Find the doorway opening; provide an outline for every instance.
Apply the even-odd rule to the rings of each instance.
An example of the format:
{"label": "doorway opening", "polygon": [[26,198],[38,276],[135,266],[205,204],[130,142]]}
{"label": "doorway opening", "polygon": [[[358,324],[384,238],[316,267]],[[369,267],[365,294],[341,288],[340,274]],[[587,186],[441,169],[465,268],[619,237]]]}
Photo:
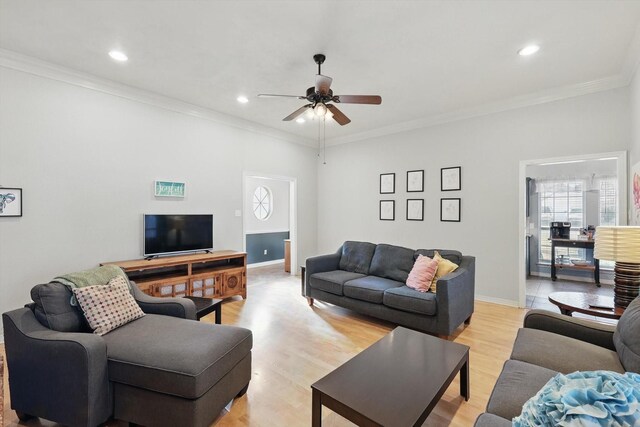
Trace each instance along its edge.
{"label": "doorway opening", "polygon": [[519,307],[542,308],[558,311],[547,296],[554,292],[583,292],[601,295],[613,295],[611,266],[605,261],[599,262],[593,258],[593,230],[600,225],[627,225],[627,152],[606,153],[520,161],[519,213]]}
{"label": "doorway opening", "polygon": [[254,172],[243,172],[243,247],[247,255],[248,268],[268,266],[281,266],[283,270],[290,274],[295,275],[297,271],[297,212],[296,208],[297,192],[296,178]]}

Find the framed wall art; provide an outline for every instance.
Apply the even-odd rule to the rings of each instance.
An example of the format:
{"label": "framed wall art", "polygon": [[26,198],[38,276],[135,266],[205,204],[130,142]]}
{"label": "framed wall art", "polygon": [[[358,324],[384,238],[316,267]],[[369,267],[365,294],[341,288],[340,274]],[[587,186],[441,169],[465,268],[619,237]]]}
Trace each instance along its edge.
{"label": "framed wall art", "polygon": [[424,199],[407,199],[407,203],[406,218],[409,221],[424,221]]}
{"label": "framed wall art", "polygon": [[166,181],[156,180],[154,183],[154,195],[157,197],[167,197],[184,198],[185,196],[186,185],[185,182]]}
{"label": "framed wall art", "polygon": [[395,200],[381,200],[379,207],[379,219],[385,221],[395,221]]}
{"label": "framed wall art", "polygon": [[450,167],[446,168],[441,168],[441,191],[456,191],[461,190],[461,167]]}
{"label": "framed wall art", "polygon": [[424,192],[424,170],[414,170],[412,171],[407,171],[407,192]]}
{"label": "framed wall art", "polygon": [[441,198],[440,209],[440,220],[443,222],[461,222],[461,198]]}
{"label": "framed wall art", "polygon": [[22,188],[18,188],[0,187],[0,217],[22,217]]}
{"label": "framed wall art", "polygon": [[395,173],[387,173],[383,174],[380,174],[380,194],[391,194],[395,193]]}

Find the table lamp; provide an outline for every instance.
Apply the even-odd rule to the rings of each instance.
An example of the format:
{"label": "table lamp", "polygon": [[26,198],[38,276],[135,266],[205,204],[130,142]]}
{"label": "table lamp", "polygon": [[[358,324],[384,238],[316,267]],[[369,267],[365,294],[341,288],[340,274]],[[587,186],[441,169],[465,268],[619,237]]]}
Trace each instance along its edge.
{"label": "table lamp", "polygon": [[631,301],[639,295],[640,287],[640,227],[634,226],[598,226],[596,229],[594,255],[594,259],[615,261],[614,294],[614,302],[617,307],[627,307]]}

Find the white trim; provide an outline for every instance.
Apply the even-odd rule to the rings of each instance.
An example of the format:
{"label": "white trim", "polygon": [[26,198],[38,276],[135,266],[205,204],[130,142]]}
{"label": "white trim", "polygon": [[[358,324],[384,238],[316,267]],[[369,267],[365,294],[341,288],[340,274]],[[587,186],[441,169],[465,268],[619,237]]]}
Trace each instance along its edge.
{"label": "white trim", "polygon": [[279,233],[283,233],[291,231],[287,229],[276,229],[274,230],[264,230],[250,231],[246,231],[245,233],[246,235],[255,234],[264,234]]}
{"label": "white trim", "polygon": [[519,300],[520,306],[526,306],[526,269],[525,262],[526,230],[527,228],[525,211],[526,205],[526,192],[525,183],[527,166],[544,163],[561,162],[575,160],[596,160],[602,158],[615,157],[617,161],[618,195],[618,205],[619,225],[627,225],[627,176],[628,158],[627,151],[618,151],[614,152],[587,154],[549,158],[544,159],[522,160],[519,164],[519,175],[518,216],[517,220],[519,232],[518,237],[518,278]]}
{"label": "white trim", "polygon": [[489,297],[488,296],[476,295],[474,300],[491,303],[508,306],[518,308],[525,308],[520,306],[519,305],[517,301],[516,301],[499,298]]}
{"label": "white trim", "polygon": [[570,98],[628,86],[631,80],[627,75],[617,75],[597,80],[550,89],[531,94],[524,95],[505,100],[450,112],[433,115],[418,119],[399,123],[355,134],[331,138],[326,140],[326,146],[343,144],[368,139],[435,126],[452,122],[469,119],[530,106],[538,105]]}
{"label": "white trim", "polygon": [[284,263],[284,259],[277,259],[279,260],[274,260],[257,263],[249,264],[247,266],[248,269],[254,268],[267,266],[279,264]]}
{"label": "white trim", "polygon": [[317,141],[312,139],[296,135],[247,120],[222,113],[173,98],[106,79],[57,65],[5,49],[0,49],[0,67],[11,69],[89,89],[179,113],[219,123],[262,135],[311,147],[317,147]]}
{"label": "white trim", "polygon": [[[284,131],[202,107],[173,98],[98,77],[5,49],[0,49],[0,66],[94,90],[191,116],[213,121],[252,132],[311,147],[317,148],[317,140],[292,134]],[[518,96],[510,99],[425,117],[350,135],[327,139],[326,145],[336,145],[389,135],[487,115],[613,89],[628,86],[640,61],[640,41],[640,31],[638,31],[629,51],[623,70],[620,74],[596,80],[544,90],[536,93]]]}

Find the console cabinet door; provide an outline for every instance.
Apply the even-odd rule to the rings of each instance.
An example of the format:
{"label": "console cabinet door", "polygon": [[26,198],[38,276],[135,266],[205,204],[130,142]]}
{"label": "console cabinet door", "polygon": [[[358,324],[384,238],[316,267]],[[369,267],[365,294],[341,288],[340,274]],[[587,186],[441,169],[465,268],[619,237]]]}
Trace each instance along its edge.
{"label": "console cabinet door", "polygon": [[225,297],[232,295],[244,295],[246,287],[245,282],[244,269],[238,268],[239,269],[228,270],[223,273],[222,282],[222,296]]}
{"label": "console cabinet door", "polygon": [[158,297],[182,297],[187,295],[189,285],[189,281],[185,279],[180,280],[171,281],[155,284],[153,290],[153,296]]}
{"label": "console cabinet door", "polygon": [[209,275],[198,276],[190,279],[190,295],[198,297],[213,298],[220,295],[221,291],[222,274],[211,274]]}

